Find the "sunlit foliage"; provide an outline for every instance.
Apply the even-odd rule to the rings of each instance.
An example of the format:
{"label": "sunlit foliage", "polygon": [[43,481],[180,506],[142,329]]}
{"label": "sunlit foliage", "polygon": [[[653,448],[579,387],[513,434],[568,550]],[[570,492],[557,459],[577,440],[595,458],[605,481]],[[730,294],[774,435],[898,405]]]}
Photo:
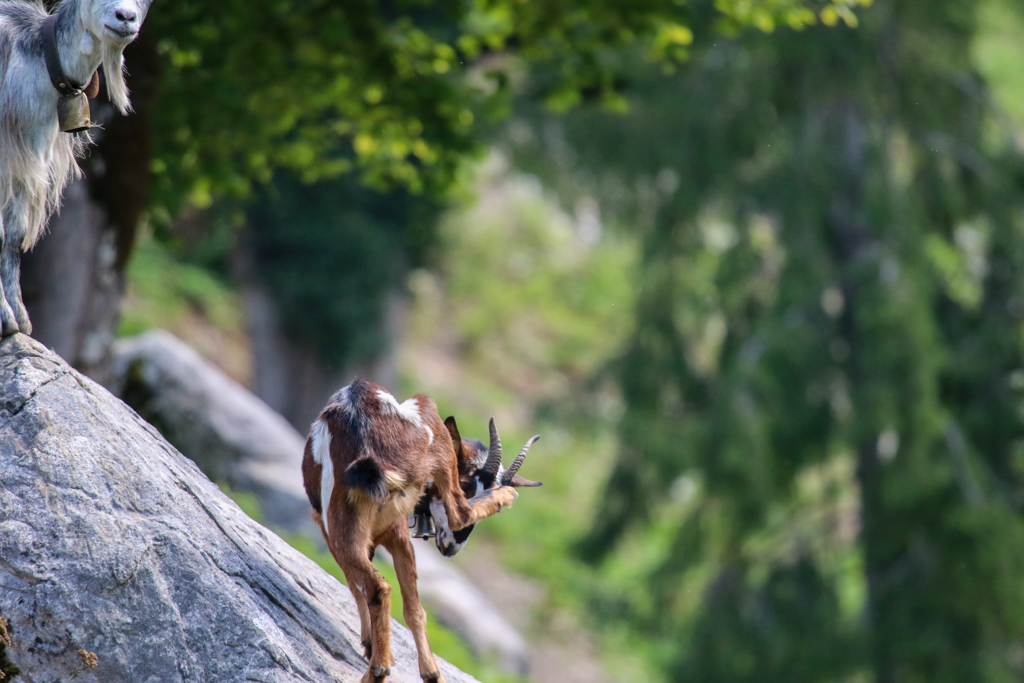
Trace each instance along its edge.
{"label": "sunlit foliage", "polygon": [[[613,79],[618,48],[640,44],[651,58],[676,62],[685,58],[693,37],[688,7],[673,0],[560,0],[556,2],[521,2],[517,0],[406,0],[398,2],[307,0],[185,0],[155,4],[145,28],[160,57],[159,92],[154,118],[158,215],[172,215],[184,201],[203,207],[219,196],[246,194],[253,183],[269,181],[275,169],[288,169],[306,181],[359,167],[367,183],[443,192],[454,180],[461,160],[478,152],[480,118],[501,112],[507,97],[511,58],[557,67],[547,98],[563,105],[578,99],[578,93],[596,89],[607,98],[616,97]],[[753,23],[767,30],[779,23],[801,26],[838,17],[854,22],[852,8],[869,0],[719,0],[722,22],[731,26]]]}

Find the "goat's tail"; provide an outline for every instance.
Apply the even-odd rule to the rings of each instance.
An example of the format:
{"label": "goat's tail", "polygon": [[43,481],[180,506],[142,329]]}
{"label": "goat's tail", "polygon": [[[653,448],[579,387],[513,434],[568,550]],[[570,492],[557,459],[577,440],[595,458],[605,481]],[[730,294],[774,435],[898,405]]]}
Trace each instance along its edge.
{"label": "goat's tail", "polygon": [[364,497],[378,504],[384,504],[392,491],[401,489],[405,483],[402,477],[395,472],[382,469],[379,463],[371,457],[363,457],[356,460],[346,468],[344,475],[349,501],[354,502]]}

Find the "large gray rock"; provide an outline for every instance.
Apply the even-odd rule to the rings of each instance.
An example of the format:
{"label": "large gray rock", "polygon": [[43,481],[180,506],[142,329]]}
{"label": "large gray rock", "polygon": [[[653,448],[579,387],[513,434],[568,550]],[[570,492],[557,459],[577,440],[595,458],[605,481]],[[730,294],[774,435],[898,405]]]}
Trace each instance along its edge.
{"label": "large gray rock", "polygon": [[[290,424],[252,393],[222,373],[183,342],[164,330],[152,330],[136,337],[119,340],[114,346],[115,390],[146,419],[159,427],[165,437],[213,478],[226,480],[235,490],[256,492],[267,523],[288,531],[309,534],[322,541],[319,530],[314,527],[301,476],[301,462],[305,440]],[[431,542],[415,544],[420,596],[437,620],[455,631],[476,652],[505,671],[518,674],[527,672],[528,655],[524,638],[497,610],[491,601],[449,561],[442,558]],[[388,561],[388,554],[382,550],[379,555]]]}
{"label": "large gray rock", "polygon": [[154,330],[142,335],[117,341],[113,348],[115,376],[112,389],[215,481],[226,481],[234,490],[253,491],[260,497],[267,522],[288,531],[309,533],[314,530],[300,472],[305,439],[282,417],[257,397],[201,357],[192,348],[166,331]]}
{"label": "large gray rock", "polygon": [[[0,342],[0,614],[10,622],[13,645],[7,653],[29,683],[57,683],[66,680],[79,665],[78,648],[96,652],[99,666],[76,677],[83,683],[357,681],[366,667],[360,655],[358,616],[347,589],[268,530],[251,520],[189,461],[124,404],[27,336],[17,335]],[[414,648],[408,630],[393,623],[394,681],[419,682]],[[443,674],[452,682],[475,680],[442,662]]]}

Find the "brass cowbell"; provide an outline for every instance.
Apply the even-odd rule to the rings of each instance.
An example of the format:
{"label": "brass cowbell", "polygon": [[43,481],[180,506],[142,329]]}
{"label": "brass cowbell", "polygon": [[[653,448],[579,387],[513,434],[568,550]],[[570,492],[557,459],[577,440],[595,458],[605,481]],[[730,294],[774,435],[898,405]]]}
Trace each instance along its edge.
{"label": "brass cowbell", "polygon": [[82,90],[75,94],[69,94],[60,97],[57,104],[58,125],[61,132],[72,133],[90,129],[92,125],[90,118],[90,108],[88,98]]}
{"label": "brass cowbell", "polygon": [[412,536],[414,538],[421,538],[425,540],[435,536],[436,532],[433,523],[431,514],[417,514],[412,517],[413,523],[409,525],[415,527]]}

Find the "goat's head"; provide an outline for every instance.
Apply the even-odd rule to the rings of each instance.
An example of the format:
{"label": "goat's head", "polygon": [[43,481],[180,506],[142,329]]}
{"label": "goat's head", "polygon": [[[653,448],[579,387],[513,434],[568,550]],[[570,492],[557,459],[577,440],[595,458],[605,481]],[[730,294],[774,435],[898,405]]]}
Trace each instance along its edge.
{"label": "goat's head", "polygon": [[461,437],[454,417],[448,417],[445,422],[451,436],[458,460],[460,485],[467,498],[472,498],[486,490],[498,486],[528,487],[542,485],[519,476],[518,471],[526,457],[527,452],[540,435],[532,437],[526,444],[508,469],[504,468],[502,461],[502,444],[492,416],[489,425],[490,445],[486,447],[482,441],[475,439],[465,439]]}
{"label": "goat's head", "polygon": [[147,13],[152,0],[80,0],[80,18],[86,29],[98,43],[101,53],[109,98],[122,113],[126,113],[130,108],[123,67],[123,52],[126,46],[136,38]]}
{"label": "goat's head", "polygon": [[[532,444],[539,439],[539,435],[531,437],[507,470],[502,463],[502,445],[493,417],[490,421],[490,446],[477,439],[465,439],[461,437],[454,417],[447,417],[445,424],[451,436],[458,460],[459,484],[467,499],[471,499],[487,490],[501,486],[524,487],[541,486],[541,482],[531,481],[517,474]],[[437,527],[435,541],[440,552],[447,557],[453,556],[463,547],[475,525],[453,532],[448,528],[442,505],[438,501],[429,507]]]}

